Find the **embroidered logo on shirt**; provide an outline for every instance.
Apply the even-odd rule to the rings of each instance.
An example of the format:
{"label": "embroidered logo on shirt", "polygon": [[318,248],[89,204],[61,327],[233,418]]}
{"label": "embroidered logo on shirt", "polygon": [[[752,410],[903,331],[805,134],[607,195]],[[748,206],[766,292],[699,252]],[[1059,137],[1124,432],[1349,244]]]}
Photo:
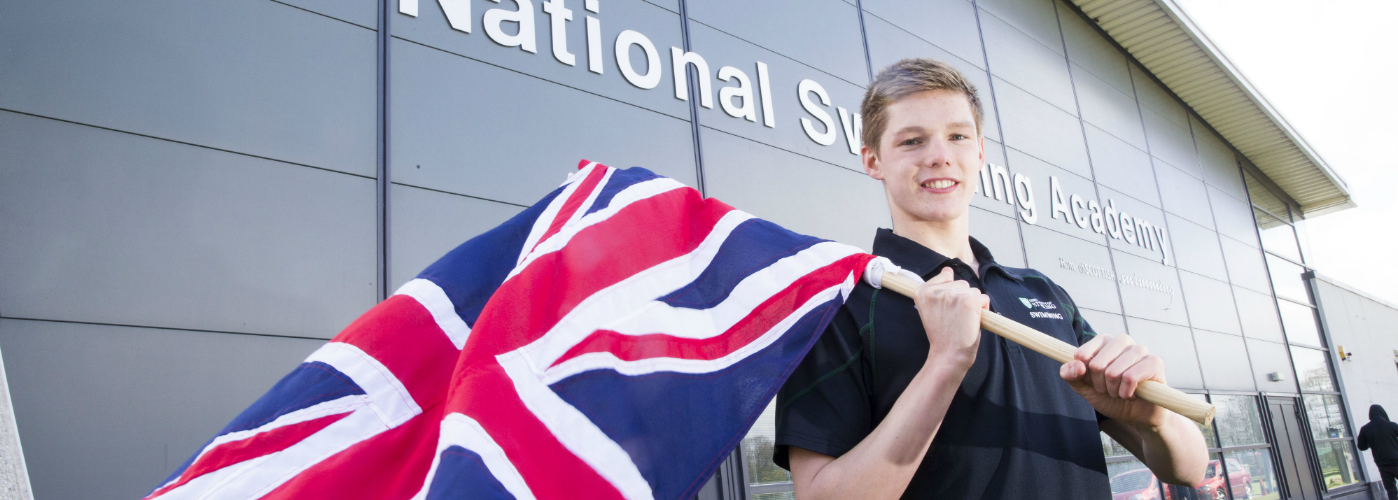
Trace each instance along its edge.
{"label": "embroidered logo on shirt", "polygon": [[[1054,312],[1045,312],[1049,310],[1057,309],[1057,305],[1050,301],[1042,301],[1035,299],[1021,297],[1019,300],[1026,308],[1031,309],[1030,318],[1039,318],[1064,319],[1061,313]],[[1045,311],[1033,311],[1036,307]]]}

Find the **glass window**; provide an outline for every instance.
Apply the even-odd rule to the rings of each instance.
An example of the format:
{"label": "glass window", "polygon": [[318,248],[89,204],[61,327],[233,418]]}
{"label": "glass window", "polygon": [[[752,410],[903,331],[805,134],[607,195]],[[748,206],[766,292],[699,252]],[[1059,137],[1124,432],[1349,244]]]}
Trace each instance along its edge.
{"label": "glass window", "polygon": [[1152,499],[1159,499],[1161,496],[1159,492],[1160,483],[1156,477],[1141,461],[1133,460],[1107,464],[1110,485],[1114,498],[1135,498],[1139,500]]}
{"label": "glass window", "polygon": [[1213,403],[1217,410],[1215,421],[1223,447],[1229,447],[1262,444],[1267,443],[1261,424],[1260,416],[1255,397],[1247,396],[1213,395]]}
{"label": "glass window", "polygon": [[[1235,497],[1230,494],[1229,482],[1230,476],[1236,475],[1235,471],[1230,470],[1226,472],[1220,459],[1220,454],[1210,454],[1210,460],[1207,465],[1203,482],[1196,487],[1198,496],[1201,500],[1230,499]],[[1241,482],[1242,477],[1235,477],[1231,479]],[[1237,493],[1242,493],[1244,489],[1237,489]],[[1244,496],[1239,494],[1237,498],[1241,498]]]}
{"label": "glass window", "polygon": [[1311,304],[1304,282],[1301,276],[1305,269],[1301,267],[1271,255],[1267,255],[1266,259],[1276,294],[1281,297],[1285,297],[1302,303]]}
{"label": "glass window", "polygon": [[1291,225],[1287,224],[1267,213],[1254,208],[1254,214],[1257,219],[1261,239],[1264,249],[1296,261],[1301,261],[1296,235]]}
{"label": "glass window", "polygon": [[1310,345],[1318,347],[1322,346],[1313,309],[1309,307],[1285,300],[1277,300],[1283,325],[1287,335],[1287,339],[1292,343]]}
{"label": "glass window", "polygon": [[746,463],[749,484],[753,485],[791,482],[791,477],[788,471],[779,467],[772,461],[774,448],[775,432],[775,401],[769,403],[742,441],[743,450]]}
{"label": "glass window", "polygon": [[1296,220],[1293,226],[1296,231],[1301,252],[1302,263],[1314,265],[1309,259],[1313,257],[1314,254],[1309,243],[1309,234],[1305,220]]}
{"label": "glass window", "polygon": [[753,495],[749,497],[752,500],[794,500],[794,491],[789,492],[767,493]]}
{"label": "glass window", "polygon": [[[1207,448],[1214,449],[1219,447],[1214,430],[1217,421],[1217,417],[1214,421],[1206,425],[1195,423],[1204,437]],[[1189,394],[1189,396],[1202,401],[1206,400],[1204,395],[1200,394]]]}
{"label": "glass window", "polygon": [[1349,433],[1346,429],[1341,411],[1339,395],[1326,395],[1308,394],[1303,396],[1314,439],[1318,440],[1332,438],[1349,437]]}
{"label": "glass window", "polygon": [[1279,498],[1279,489],[1276,472],[1273,467],[1269,448],[1255,448],[1253,449],[1231,451],[1224,454],[1226,458],[1235,498],[1250,498],[1256,500],[1270,500]]}
{"label": "glass window", "polygon": [[1300,388],[1304,391],[1336,391],[1335,386],[1331,378],[1325,352],[1302,347],[1291,347],[1293,360],[1299,379]]}
{"label": "glass window", "polygon": [[1355,460],[1355,453],[1350,443],[1346,440],[1322,442],[1316,443],[1322,480],[1327,490],[1359,482],[1358,466]]}

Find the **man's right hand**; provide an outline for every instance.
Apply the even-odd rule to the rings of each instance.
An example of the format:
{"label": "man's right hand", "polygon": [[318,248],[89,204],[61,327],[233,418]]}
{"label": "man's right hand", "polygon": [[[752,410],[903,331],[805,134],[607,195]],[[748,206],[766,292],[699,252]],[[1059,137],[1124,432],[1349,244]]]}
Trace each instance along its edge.
{"label": "man's right hand", "polygon": [[953,270],[947,266],[938,274],[919,287],[914,300],[930,343],[927,364],[935,363],[944,367],[958,367],[963,373],[974,363],[981,335],[980,330],[981,310],[989,310],[990,298],[963,280],[955,280]]}

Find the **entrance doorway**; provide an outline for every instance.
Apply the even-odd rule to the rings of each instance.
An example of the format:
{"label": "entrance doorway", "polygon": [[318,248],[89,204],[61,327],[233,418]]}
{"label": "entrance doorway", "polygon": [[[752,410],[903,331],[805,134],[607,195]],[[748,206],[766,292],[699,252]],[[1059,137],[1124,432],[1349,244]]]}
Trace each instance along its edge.
{"label": "entrance doorway", "polygon": [[1285,482],[1282,498],[1313,500],[1320,500],[1310,461],[1310,454],[1306,448],[1306,435],[1298,409],[1298,402],[1297,398],[1281,397],[1266,397],[1267,405],[1280,466]]}

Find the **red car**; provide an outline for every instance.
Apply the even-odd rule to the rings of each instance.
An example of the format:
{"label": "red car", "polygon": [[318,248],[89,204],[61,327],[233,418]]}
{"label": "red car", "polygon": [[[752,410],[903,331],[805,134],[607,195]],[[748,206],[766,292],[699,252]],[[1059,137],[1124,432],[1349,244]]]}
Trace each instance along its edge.
{"label": "red car", "polygon": [[1224,500],[1228,498],[1226,484],[1231,484],[1233,498],[1238,499],[1252,498],[1250,485],[1251,477],[1247,468],[1237,461],[1232,459],[1227,459],[1226,464],[1228,471],[1228,480],[1225,484],[1222,468],[1217,460],[1210,461],[1207,465],[1204,482],[1196,489],[1201,499],[1216,500]]}
{"label": "red car", "polygon": [[1160,488],[1156,477],[1150,470],[1143,468],[1122,473],[1115,476],[1110,479],[1111,490],[1113,491],[1113,500],[1160,500]]}

